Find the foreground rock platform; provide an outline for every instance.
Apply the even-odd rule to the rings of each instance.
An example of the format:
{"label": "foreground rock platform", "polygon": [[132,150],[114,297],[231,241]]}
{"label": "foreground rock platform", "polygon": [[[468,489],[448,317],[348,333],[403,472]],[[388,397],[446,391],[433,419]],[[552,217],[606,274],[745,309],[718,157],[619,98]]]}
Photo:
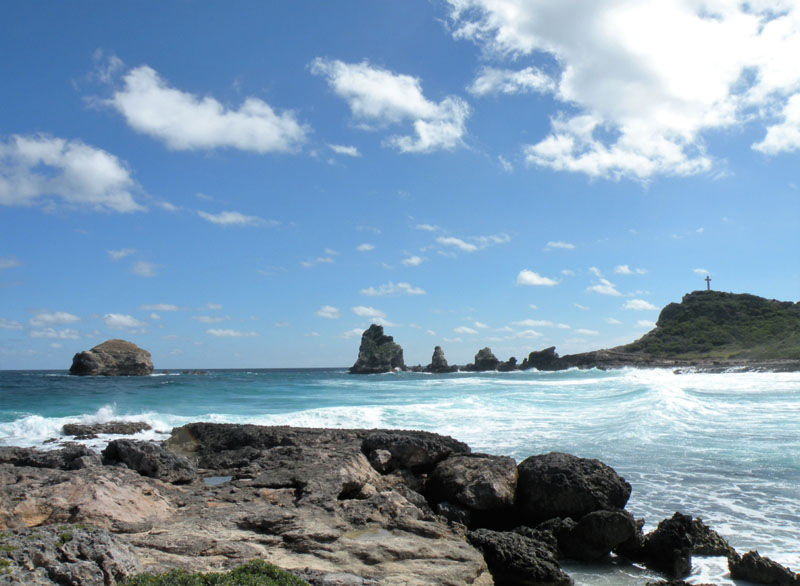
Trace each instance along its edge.
{"label": "foreground rock platform", "polygon": [[[678,514],[649,535],[642,535],[642,523],[624,509],[631,487],[613,469],[598,461],[557,453],[533,456],[518,464],[509,457],[472,453],[468,445],[452,438],[422,431],[317,429],[196,423],[174,429],[169,440],[162,443],[114,439],[100,455],[80,445],[44,452],[28,448],[0,448],[0,583],[111,585],[138,571],[163,572],[176,568],[192,572],[226,571],[256,557],[291,571],[314,585],[365,584],[411,585],[572,584],[558,562],[566,558],[601,563],[612,552],[664,572],[667,578],[682,578],[691,567],[691,555],[737,556],[727,543],[698,520]],[[742,572],[768,563],[745,556]]]}

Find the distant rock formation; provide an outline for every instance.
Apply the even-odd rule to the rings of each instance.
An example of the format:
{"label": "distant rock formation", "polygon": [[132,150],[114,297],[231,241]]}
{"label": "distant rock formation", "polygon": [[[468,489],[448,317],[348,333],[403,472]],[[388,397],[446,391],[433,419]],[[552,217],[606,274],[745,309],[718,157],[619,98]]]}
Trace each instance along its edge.
{"label": "distant rock formation", "polygon": [[372,324],[362,335],[358,358],[349,371],[352,374],[373,374],[390,372],[397,369],[406,370],[403,355],[403,349],[399,344],[395,343],[392,336],[385,336],[383,326]]}
{"label": "distant rock formation", "polygon": [[492,371],[497,369],[500,362],[492,352],[489,347],[484,347],[483,349],[479,350],[474,359],[474,363],[467,364],[464,369],[468,371],[475,371],[479,372],[484,371]]}
{"label": "distant rock formation", "polygon": [[424,370],[424,372],[435,373],[443,373],[456,372],[458,368],[454,365],[450,366],[446,359],[443,351],[440,346],[436,346],[433,353],[431,362]]}
{"label": "distant rock formation", "polygon": [[130,342],[118,339],[113,339],[102,343],[87,351],[83,351],[75,354],[69,373],[75,375],[129,376],[150,375],[153,371],[153,364],[151,358],[151,354],[147,351]]}

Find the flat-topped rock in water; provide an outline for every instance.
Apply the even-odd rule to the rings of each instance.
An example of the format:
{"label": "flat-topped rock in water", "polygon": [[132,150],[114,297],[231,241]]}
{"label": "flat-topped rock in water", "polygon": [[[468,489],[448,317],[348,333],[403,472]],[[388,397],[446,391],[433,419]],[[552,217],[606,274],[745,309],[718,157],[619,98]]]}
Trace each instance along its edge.
{"label": "flat-topped rock in water", "polygon": [[358,358],[349,371],[352,374],[376,374],[390,372],[394,370],[405,370],[406,368],[403,357],[403,349],[399,344],[395,343],[392,336],[385,335],[381,325],[372,324],[362,335]]}
{"label": "flat-topped rock in water", "polygon": [[75,354],[69,373],[75,375],[126,376],[139,376],[153,374],[153,363],[149,352],[128,341],[117,339],[113,339],[102,343],[87,351],[83,351]]}

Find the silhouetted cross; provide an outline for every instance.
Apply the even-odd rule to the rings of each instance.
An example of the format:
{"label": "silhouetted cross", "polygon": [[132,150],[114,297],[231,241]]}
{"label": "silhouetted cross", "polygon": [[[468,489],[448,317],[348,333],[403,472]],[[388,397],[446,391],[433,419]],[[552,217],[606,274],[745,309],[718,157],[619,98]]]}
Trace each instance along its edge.
{"label": "silhouetted cross", "polygon": [[705,279],[705,280],[707,284],[707,290],[711,291],[710,290],[710,283],[711,281],[710,276],[707,276]]}

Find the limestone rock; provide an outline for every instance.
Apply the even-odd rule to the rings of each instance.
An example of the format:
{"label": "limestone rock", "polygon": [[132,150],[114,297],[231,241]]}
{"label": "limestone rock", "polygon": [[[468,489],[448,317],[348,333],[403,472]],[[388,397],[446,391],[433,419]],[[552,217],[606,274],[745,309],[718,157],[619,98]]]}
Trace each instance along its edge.
{"label": "limestone rock", "polygon": [[191,482],[195,476],[195,470],[188,460],[182,456],[171,453],[159,445],[148,442],[138,442],[120,438],[109,443],[102,453],[105,463],[112,464],[119,462],[145,476],[177,484]]}
{"label": "limestone rock", "polygon": [[440,346],[436,346],[433,353],[431,362],[424,370],[425,372],[436,373],[448,373],[457,371],[457,367],[449,365],[446,359],[443,351]]}
{"label": "limestone rock", "polygon": [[69,436],[94,436],[102,434],[131,435],[143,431],[147,431],[152,429],[150,425],[144,422],[109,421],[109,422],[94,424],[65,424],[62,429],[63,434]]}
{"label": "limestone rock", "polygon": [[499,532],[486,529],[479,529],[468,533],[469,541],[482,552],[496,585],[533,586],[562,586],[574,584],[572,580],[559,566],[555,554],[547,544],[512,532]]}
{"label": "limestone rock", "polygon": [[500,362],[492,352],[489,347],[482,348],[484,349],[479,350],[474,359],[474,363],[468,366],[469,370],[481,372],[484,371],[492,371],[497,369]]}
{"label": "limestone rock", "polygon": [[462,454],[469,453],[470,449],[466,444],[449,437],[422,431],[381,431],[368,434],[362,442],[362,449],[369,459],[373,459],[372,453],[378,450],[388,451],[392,457],[388,465],[392,468],[403,468],[424,471],[429,471],[439,462],[453,454]]}
{"label": "limestone rock", "polygon": [[558,353],[555,350],[555,346],[539,351],[530,352],[527,358],[525,358],[519,368],[522,370],[527,370],[533,368],[542,371],[561,370]]}
{"label": "limestone rock", "polygon": [[19,467],[44,468],[66,470],[75,470],[101,464],[97,454],[85,446],[73,444],[58,450],[44,451],[39,451],[33,448],[7,447],[0,448],[0,463],[7,463]]}
{"label": "limestone rock", "polygon": [[127,341],[117,339],[113,339],[102,343],[87,351],[83,351],[75,354],[69,373],[75,375],[131,376],[153,374],[153,365],[150,353]]}
{"label": "limestone rock", "polygon": [[516,463],[511,457],[473,454],[451,456],[438,464],[428,478],[426,486],[426,494],[429,499],[435,502],[447,501],[473,511],[503,511],[513,508],[517,481],[517,470]]}
{"label": "limestone rock", "polygon": [[373,324],[362,334],[358,357],[355,363],[350,369],[350,374],[373,374],[390,372],[396,369],[405,370],[402,347],[393,341],[393,337],[385,335],[382,326]]}
{"label": "limestone rock", "polygon": [[528,521],[534,523],[558,517],[569,517],[578,521],[586,514],[599,510],[615,510],[624,508],[631,493],[631,486],[611,468],[598,460],[586,459],[567,454],[554,452],[548,454],[529,457],[518,466],[519,474],[516,501],[518,507]]}
{"label": "limestone rock", "polygon": [[795,573],[789,568],[781,565],[768,558],[760,556],[757,551],[751,551],[741,556],[734,554],[727,559],[732,578],[736,580],[746,580],[754,583],[781,586],[800,586],[800,574]]}

